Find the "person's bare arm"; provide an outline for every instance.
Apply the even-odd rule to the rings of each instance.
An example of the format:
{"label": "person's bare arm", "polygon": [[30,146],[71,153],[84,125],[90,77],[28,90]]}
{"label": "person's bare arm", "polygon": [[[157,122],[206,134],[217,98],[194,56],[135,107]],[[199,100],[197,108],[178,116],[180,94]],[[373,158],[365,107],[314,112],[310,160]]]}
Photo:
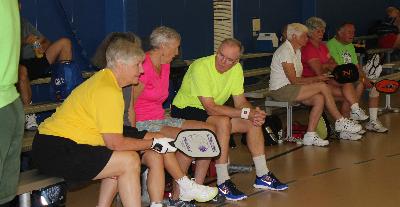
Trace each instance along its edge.
{"label": "person's bare arm", "polygon": [[318,75],[322,75],[328,73],[328,72],[333,70],[336,65],[336,63],[335,62],[330,60],[326,63],[322,64],[318,58],[313,58],[309,60],[307,62],[313,71]]}
{"label": "person's bare arm", "polygon": [[329,79],[327,76],[323,75],[317,75],[319,76],[305,78],[301,77],[296,77],[296,73],[295,68],[293,63],[289,63],[283,62],[282,65],[284,71],[286,76],[292,85],[293,84],[300,85],[304,84],[308,84],[323,81],[325,81]]}
{"label": "person's bare arm", "polygon": [[150,149],[152,145],[153,141],[152,139],[139,139],[127,137],[125,137],[121,134],[113,133],[106,133],[102,134],[106,147],[107,147],[112,150],[117,151],[123,151],[127,150],[140,151]]}
{"label": "person's bare arm", "polygon": [[241,118],[242,109],[245,108],[250,108],[249,120],[253,121],[257,119],[257,123],[259,122],[260,117],[266,118],[265,117],[265,112],[262,111],[253,107],[250,102],[249,103],[243,94],[237,96],[233,96],[234,102],[235,107],[226,106],[222,105],[219,105],[215,103],[213,98],[207,97],[199,97],[200,101],[207,112],[208,115],[213,116],[222,115],[227,116],[233,118]]}

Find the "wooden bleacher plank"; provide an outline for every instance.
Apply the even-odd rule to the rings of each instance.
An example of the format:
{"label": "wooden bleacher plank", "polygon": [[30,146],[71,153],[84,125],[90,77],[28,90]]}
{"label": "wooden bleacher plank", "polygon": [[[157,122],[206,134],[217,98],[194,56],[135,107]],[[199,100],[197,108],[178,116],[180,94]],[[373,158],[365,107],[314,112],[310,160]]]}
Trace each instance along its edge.
{"label": "wooden bleacher plank", "polygon": [[246,59],[256,58],[263,57],[268,57],[273,55],[273,53],[246,53],[248,54],[244,54],[239,58],[243,60]]}
{"label": "wooden bleacher plank", "polygon": [[362,36],[354,37],[354,41],[359,41],[366,40],[377,39],[378,37],[378,35],[366,35]]}
{"label": "wooden bleacher plank", "polygon": [[385,79],[395,80],[399,81],[400,79],[400,72],[396,72],[398,73],[394,73],[379,77],[377,81]]}
{"label": "wooden bleacher plank", "polygon": [[39,104],[35,104],[27,106],[24,106],[24,110],[25,114],[37,113],[39,112],[55,110],[57,107],[61,105],[61,102],[57,102],[55,103],[51,103]]}
{"label": "wooden bleacher plank", "polygon": [[34,191],[32,190],[37,190],[41,188],[55,184],[64,181],[64,178],[50,177],[40,174],[35,168],[35,170],[31,170],[24,172],[23,171],[20,175],[19,183],[17,191],[17,195],[23,194],[26,193]]}
{"label": "wooden bleacher plank", "polygon": [[243,71],[245,79],[247,77],[252,77],[262,75],[266,75],[270,73],[270,68],[268,67],[262,67],[264,68],[248,69]]}
{"label": "wooden bleacher plank", "polygon": [[[35,85],[42,84],[50,83],[51,78],[49,77],[45,77],[47,78],[41,78],[33,80],[31,82],[30,81],[31,85]],[[85,79],[90,77],[96,72],[98,71],[82,71],[82,77]]]}
{"label": "wooden bleacher plank", "polygon": [[45,78],[41,78],[37,79],[31,81],[31,85],[36,85],[41,84],[50,83],[51,78],[49,77]]}
{"label": "wooden bleacher plank", "polygon": [[376,48],[374,49],[369,49],[365,52],[368,54],[384,53],[389,53],[393,52],[393,49],[391,48]]}

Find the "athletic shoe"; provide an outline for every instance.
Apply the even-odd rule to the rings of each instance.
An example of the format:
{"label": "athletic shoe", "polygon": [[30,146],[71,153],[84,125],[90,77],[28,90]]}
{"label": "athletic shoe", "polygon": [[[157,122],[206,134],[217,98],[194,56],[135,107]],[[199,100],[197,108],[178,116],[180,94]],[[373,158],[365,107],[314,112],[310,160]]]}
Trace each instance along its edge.
{"label": "athletic shoe", "polygon": [[369,121],[365,126],[365,127],[367,130],[376,132],[383,133],[388,131],[388,129],[382,125],[382,123],[378,120],[374,121]]}
{"label": "athletic shoe", "polygon": [[180,200],[181,199],[175,200],[169,199],[168,204],[167,206],[170,207],[198,207],[192,202],[188,201],[184,201]]}
{"label": "athletic shoe", "polygon": [[161,203],[150,203],[152,204],[148,207],[163,207],[165,206]]}
{"label": "athletic shoe", "polygon": [[358,132],[357,133],[357,134],[362,135],[366,133],[366,130],[362,129]]}
{"label": "athletic shoe", "polygon": [[346,140],[350,140],[355,141],[360,139],[363,137],[358,133],[342,132],[340,132],[339,138],[342,139]]}
{"label": "athletic shoe", "polygon": [[217,205],[224,203],[226,200],[225,196],[220,193],[218,193],[214,198],[207,202],[207,203]]}
{"label": "athletic shoe", "polygon": [[185,184],[179,185],[180,189],[180,197],[179,195],[180,200],[184,201],[188,201],[195,200],[199,202],[206,202],[214,198],[218,193],[218,189],[215,187],[211,187],[203,185],[197,184],[195,181],[187,179],[189,181]]}
{"label": "athletic shoe", "polygon": [[257,176],[255,182],[255,184],[253,185],[255,188],[264,189],[268,189],[278,191],[282,191],[287,189],[288,187],[288,185],[280,182],[272,173],[273,172],[268,172],[268,173],[260,177]]}
{"label": "athletic shoe", "polygon": [[303,144],[306,145],[324,146],[328,145],[329,143],[329,141],[328,140],[324,140],[320,138],[317,134],[306,133],[304,136],[303,140]]}
{"label": "athletic shoe", "polygon": [[361,125],[354,122],[346,118],[341,117],[343,118],[336,120],[335,125],[335,130],[339,132],[343,132],[344,131],[348,132],[355,133],[359,132],[362,128],[362,126]]}
{"label": "athletic shoe", "polygon": [[33,114],[26,114],[25,117],[25,129],[28,130],[33,131],[37,130],[38,126],[37,122],[36,121],[36,114],[32,113]]}
{"label": "athletic shoe", "polygon": [[369,118],[364,111],[364,110],[358,107],[357,109],[351,111],[350,118],[354,120],[362,121],[367,119]]}
{"label": "athletic shoe", "polygon": [[221,194],[224,195],[227,200],[237,201],[240,200],[246,199],[247,197],[244,193],[237,189],[234,183],[229,179],[230,180],[227,180],[223,183],[220,185],[218,185],[218,189]]}

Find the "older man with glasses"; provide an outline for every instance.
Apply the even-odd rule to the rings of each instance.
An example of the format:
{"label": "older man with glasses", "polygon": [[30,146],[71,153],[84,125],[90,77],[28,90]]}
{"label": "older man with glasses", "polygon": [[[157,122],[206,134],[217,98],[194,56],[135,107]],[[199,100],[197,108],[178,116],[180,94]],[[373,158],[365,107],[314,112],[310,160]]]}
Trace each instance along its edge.
{"label": "older man with glasses", "polygon": [[[284,190],[289,187],[285,184],[281,183],[267,168],[265,156],[264,139],[261,127],[265,120],[266,113],[257,107],[253,107],[245,98],[243,85],[244,81],[242,66],[238,63],[243,50],[241,43],[237,39],[230,38],[224,40],[219,47],[217,53],[213,55],[201,58],[193,62],[184,76],[182,84],[173,102],[171,113],[173,117],[189,120],[193,120],[204,121],[215,126],[217,135],[221,149],[221,155],[216,161],[217,181],[219,192],[229,200],[241,200],[247,198],[245,194],[237,189],[231,180],[228,171],[228,155],[230,134],[235,133],[246,133],[248,146],[254,162],[257,175],[254,186],[255,188],[277,190]],[[223,104],[232,96],[234,103],[234,107],[226,106]]]}

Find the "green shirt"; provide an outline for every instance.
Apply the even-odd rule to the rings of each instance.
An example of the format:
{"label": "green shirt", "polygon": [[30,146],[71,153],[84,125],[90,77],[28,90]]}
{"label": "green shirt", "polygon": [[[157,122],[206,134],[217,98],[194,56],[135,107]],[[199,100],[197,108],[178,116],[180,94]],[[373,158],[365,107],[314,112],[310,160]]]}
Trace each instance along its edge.
{"label": "green shirt", "polygon": [[352,63],[357,65],[358,61],[354,46],[352,43],[345,45],[340,42],[334,37],[326,43],[329,50],[329,52],[337,64],[341,65],[343,64]]}
{"label": "green shirt", "polygon": [[0,21],[0,62],[0,108],[1,108],[13,102],[19,95],[16,89],[15,84],[18,80],[18,67],[20,51],[20,44],[21,40],[20,33],[20,18],[19,13],[18,2],[14,0],[4,0],[0,2],[0,12],[1,16]]}
{"label": "green shirt", "polygon": [[204,57],[193,62],[190,66],[183,79],[182,85],[173,101],[173,105],[179,108],[193,107],[205,110],[198,97],[200,96],[213,98],[215,103],[219,105],[223,105],[228,100],[231,95],[239,95],[244,93],[243,85],[244,81],[242,66],[238,63],[230,69],[222,74],[218,72],[215,66],[215,55]]}

